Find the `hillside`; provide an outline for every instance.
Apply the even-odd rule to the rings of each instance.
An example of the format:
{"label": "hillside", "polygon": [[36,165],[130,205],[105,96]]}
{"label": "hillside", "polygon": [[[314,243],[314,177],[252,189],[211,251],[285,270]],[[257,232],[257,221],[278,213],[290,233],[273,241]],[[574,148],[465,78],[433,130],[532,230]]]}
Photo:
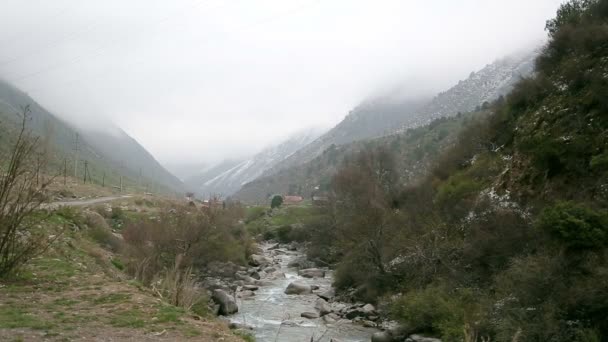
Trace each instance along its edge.
{"label": "hillside", "polygon": [[[419,148],[420,141],[410,141],[410,132],[398,137],[409,129],[426,125],[439,118],[454,116],[460,113],[467,113],[479,108],[484,102],[491,102],[508,93],[519,79],[532,73],[534,61],[537,51],[516,57],[508,57],[488,65],[448,90],[439,94],[426,104],[417,103],[410,101],[406,103],[394,103],[385,98],[363,104],[355,109],[339,124],[327,133],[268,170],[261,177],[246,185],[234,196],[246,202],[263,202],[268,193],[287,193],[289,186],[303,189],[302,195],[309,196],[317,186],[328,182],[345,154],[360,149],[363,144],[357,142],[397,132],[396,137],[388,138],[387,144],[399,149],[400,142],[407,141],[415,145],[405,148],[409,151]],[[445,136],[458,133],[444,128],[441,134]],[[327,155],[332,155],[331,162],[327,160]],[[403,164],[408,163],[410,159],[404,159]],[[403,165],[404,170],[410,167]]]}
{"label": "hillside", "polygon": [[320,155],[310,161],[299,166],[279,171],[271,176],[260,177],[253,182],[246,184],[236,193],[235,197],[247,203],[267,203],[267,194],[280,193],[286,194],[296,189],[300,195],[308,198],[317,193],[323,193],[328,192],[332,178],[346,161],[358,152],[370,148],[387,147],[396,157],[396,167],[399,171],[400,183],[405,184],[414,182],[428,170],[432,162],[443,150],[452,145],[463,127],[474,118],[486,114],[485,113],[470,113],[451,118],[438,119],[429,125],[407,130],[402,133],[364,141],[359,141],[344,145],[332,145]]}
{"label": "hillside", "polygon": [[[167,171],[136,141],[119,128],[109,123],[100,130],[83,130],[62,120],[45,109],[27,94],[0,79],[0,119],[7,134],[16,127],[20,119],[16,114],[21,112],[22,107],[29,105],[31,113],[30,128],[37,135],[49,146],[51,152],[51,166],[54,170],[49,172],[62,174],[64,170],[64,160],[67,161],[68,169],[72,176],[74,172],[74,149],[78,140],[78,165],[77,176],[83,178],[84,174],[84,160],[88,163],[88,170],[93,181],[101,184],[104,177],[109,184],[118,185],[120,176],[123,175],[123,185],[158,191],[183,191],[181,182]],[[8,144],[1,144],[6,149]]]}
{"label": "hillside", "polygon": [[318,129],[307,129],[293,135],[285,141],[277,145],[268,148],[255,155],[251,158],[243,161],[225,161],[211,168],[207,168],[201,173],[191,177],[185,181],[190,190],[207,197],[213,195],[229,196],[241,188],[242,185],[254,180],[278,163],[284,160],[300,149],[316,139],[322,132]]}
{"label": "hillside", "polygon": [[[347,156],[332,179],[325,221],[310,226],[311,253],[323,262],[337,264],[335,284],[341,294],[362,301],[374,300],[402,324],[398,334],[424,333],[449,341],[608,341],[608,272],[608,100],[608,0],[585,1],[573,0],[561,6],[556,18],[547,23],[550,40],[535,62],[535,74],[519,81],[505,98],[487,106],[487,114],[469,120],[451,145],[430,162],[430,166],[416,182],[403,185],[400,181],[400,154],[390,150],[390,145],[372,146]],[[378,334],[378,340],[397,340],[390,331]]]}

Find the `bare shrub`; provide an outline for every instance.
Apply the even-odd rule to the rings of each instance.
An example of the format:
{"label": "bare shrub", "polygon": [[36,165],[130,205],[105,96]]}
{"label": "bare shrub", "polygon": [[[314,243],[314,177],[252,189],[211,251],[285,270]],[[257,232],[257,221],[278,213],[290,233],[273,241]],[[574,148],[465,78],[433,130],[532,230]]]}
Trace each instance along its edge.
{"label": "bare shrub", "polygon": [[0,174],[0,277],[7,276],[32,258],[43,252],[56,237],[50,239],[48,234],[40,225],[46,216],[36,212],[46,200],[45,191],[52,179],[43,174],[46,164],[46,157],[39,152],[39,139],[33,136],[27,125],[29,118],[29,107],[25,107],[22,112],[21,124],[17,132],[15,140],[7,155],[2,158]]}

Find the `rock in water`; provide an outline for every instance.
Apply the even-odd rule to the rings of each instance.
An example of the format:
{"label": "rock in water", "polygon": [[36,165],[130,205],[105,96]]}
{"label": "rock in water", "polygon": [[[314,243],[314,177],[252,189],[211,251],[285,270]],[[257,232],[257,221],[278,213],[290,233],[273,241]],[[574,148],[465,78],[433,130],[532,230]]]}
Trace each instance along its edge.
{"label": "rock in water", "polygon": [[213,291],[212,297],[213,301],[220,305],[218,314],[223,315],[229,315],[238,312],[238,307],[233,297],[223,290],[217,289]]}
{"label": "rock in water", "polygon": [[271,263],[271,260],[261,255],[253,254],[251,254],[249,258],[249,264],[256,267],[259,266],[266,265]]}
{"label": "rock in water", "polygon": [[301,318],[302,317],[310,319],[314,319],[319,318],[319,314],[312,312],[305,312],[301,314]]}
{"label": "rock in water", "polygon": [[321,278],[325,277],[325,271],[320,269],[315,268],[312,268],[308,269],[303,269],[298,272],[299,275],[306,278]]}
{"label": "rock in water", "polygon": [[311,294],[312,290],[310,286],[308,285],[296,282],[293,282],[289,284],[284,293],[287,294],[294,294],[298,295],[303,294]]}
{"label": "rock in water", "polygon": [[335,289],[333,288],[331,288],[326,291],[320,294],[317,294],[319,297],[327,301],[328,301],[332,300],[335,296]]}
{"label": "rock in water", "polygon": [[319,311],[320,315],[323,316],[328,314],[332,312],[332,308],[330,306],[324,299],[320,298],[318,298],[315,304],[315,309]]}

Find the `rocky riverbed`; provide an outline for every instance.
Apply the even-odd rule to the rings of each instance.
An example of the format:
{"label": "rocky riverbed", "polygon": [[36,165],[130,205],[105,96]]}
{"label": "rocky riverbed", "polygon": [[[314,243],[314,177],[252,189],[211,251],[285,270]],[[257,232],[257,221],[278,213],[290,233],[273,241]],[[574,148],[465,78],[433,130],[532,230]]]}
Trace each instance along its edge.
{"label": "rocky riverbed", "polygon": [[[218,306],[219,313],[227,316],[234,328],[248,330],[255,336],[257,342],[274,341],[349,341],[370,341],[373,334],[379,331],[376,327],[379,320],[378,314],[373,306],[365,303],[349,304],[334,301],[334,292],[331,286],[333,280],[331,270],[314,268],[295,247],[264,244],[251,258],[249,267],[230,266],[222,265],[211,271],[215,273],[224,273],[222,277],[210,277],[206,279],[206,286],[213,289],[213,297]],[[231,272],[234,276],[230,281]]]}

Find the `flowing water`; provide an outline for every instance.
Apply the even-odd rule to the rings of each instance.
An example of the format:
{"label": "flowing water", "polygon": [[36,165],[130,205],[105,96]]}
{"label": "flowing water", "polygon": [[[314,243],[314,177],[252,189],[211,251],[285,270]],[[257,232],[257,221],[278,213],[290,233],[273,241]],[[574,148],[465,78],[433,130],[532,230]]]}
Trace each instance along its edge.
{"label": "flowing water", "polygon": [[302,255],[297,252],[283,250],[268,250],[268,246],[264,246],[265,255],[277,261],[273,267],[277,268],[276,277],[261,278],[268,281],[267,285],[260,286],[253,297],[238,300],[239,312],[229,318],[232,322],[244,324],[253,327],[256,341],[261,342],[277,341],[296,342],[303,342],[318,341],[329,342],[333,339],[339,341],[349,342],[362,341],[369,342],[372,334],[378,330],[354,324],[347,320],[341,320],[331,324],[326,324],[322,318],[312,319],[307,319],[300,316],[302,312],[316,312],[314,306],[318,296],[314,294],[298,295],[285,295],[284,291],[290,282],[297,281],[308,284],[319,286],[319,290],[313,292],[322,293],[331,288],[332,278],[331,272],[327,272],[325,278],[308,279],[298,276],[296,269],[288,267],[289,262]]}

